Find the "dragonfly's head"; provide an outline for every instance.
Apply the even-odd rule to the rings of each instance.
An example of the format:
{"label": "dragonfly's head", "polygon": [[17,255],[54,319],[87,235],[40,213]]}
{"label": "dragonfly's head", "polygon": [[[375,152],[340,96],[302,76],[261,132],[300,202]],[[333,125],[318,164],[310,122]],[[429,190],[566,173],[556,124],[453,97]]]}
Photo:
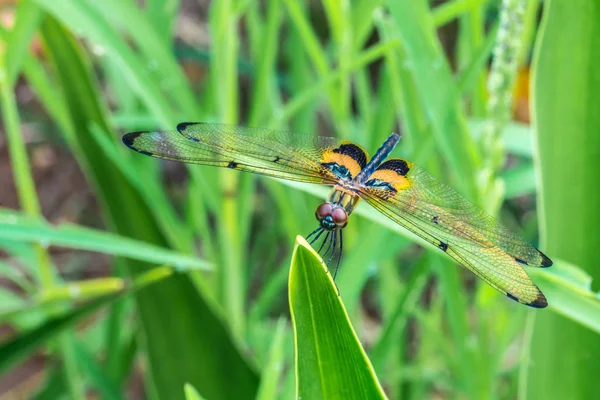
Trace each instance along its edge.
{"label": "dragonfly's head", "polygon": [[347,224],[348,219],[348,215],[344,208],[338,205],[330,203],[323,203],[317,207],[316,213],[316,217],[321,227],[328,231],[331,231],[344,228]]}

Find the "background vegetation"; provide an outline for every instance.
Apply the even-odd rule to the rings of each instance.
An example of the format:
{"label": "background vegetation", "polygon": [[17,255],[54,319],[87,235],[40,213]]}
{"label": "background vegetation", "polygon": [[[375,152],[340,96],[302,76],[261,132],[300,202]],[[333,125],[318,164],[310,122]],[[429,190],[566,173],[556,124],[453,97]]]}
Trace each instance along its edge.
{"label": "background vegetation", "polygon": [[[346,253],[336,282],[349,317],[387,396],[394,399],[449,398],[598,398],[600,303],[591,278],[600,275],[595,256],[600,210],[600,134],[600,6],[593,0],[501,0],[399,1],[366,0],[280,1],[106,0],[0,1],[0,102],[3,126],[0,138],[0,323],[0,393],[31,398],[83,398],[94,392],[103,398],[183,398],[200,399],[295,398],[297,377],[294,365],[294,340],[286,292],[294,237],[314,230],[314,208],[328,192],[322,188],[291,184],[212,168],[161,163],[126,150],[119,140],[122,133],[139,129],[172,128],[180,121],[216,121],[344,137],[373,150],[392,131],[400,130],[404,137],[396,153],[419,163],[540,247],[556,262],[548,271],[528,270],[549,299],[548,310],[532,310],[508,300],[432,249],[416,247],[414,237],[362,204],[346,229]],[[335,383],[344,368],[330,363],[320,374]]]}

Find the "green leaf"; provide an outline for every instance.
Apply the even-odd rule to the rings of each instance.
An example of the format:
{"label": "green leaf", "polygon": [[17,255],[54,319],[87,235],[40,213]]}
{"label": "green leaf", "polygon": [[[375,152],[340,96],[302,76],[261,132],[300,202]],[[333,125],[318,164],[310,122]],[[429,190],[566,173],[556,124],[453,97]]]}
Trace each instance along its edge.
{"label": "green leaf", "polygon": [[[239,352],[222,320],[199,292],[197,287],[187,274],[173,274],[170,278],[146,290],[136,293],[137,310],[144,334],[144,349],[149,361],[146,373],[161,399],[180,399],[183,385],[189,381],[204,395],[212,400],[235,397],[239,399],[254,398],[258,384],[258,377]],[[107,225],[123,236],[130,237],[164,246],[165,240],[144,201],[105,154],[99,150],[90,130],[94,125],[102,132],[111,133],[103,97],[98,91],[87,59],[79,42],[55,20],[47,15],[42,25],[42,32],[48,51],[48,56],[60,81],[76,136],[71,138],[65,135],[68,144],[97,193],[107,218]],[[59,18],[70,15],[69,23],[75,21],[73,12],[79,10],[89,23],[83,28],[83,32],[95,32],[95,38],[114,51],[110,53],[118,57],[135,87],[142,82],[145,86],[136,88],[146,93],[150,108],[161,121],[174,120],[164,94],[157,91],[157,84],[144,74],[142,65],[115,31],[107,27],[106,21],[91,18],[95,13],[78,1],[78,7],[66,7],[60,13],[54,1],[51,8],[47,2],[39,1],[50,11],[57,13]],[[147,264],[127,259],[127,271],[133,274],[148,268]],[[143,74],[146,78],[138,80]]]}
{"label": "green leaf", "polygon": [[[597,1],[586,0],[562,1],[553,0],[544,3],[544,16],[536,45],[533,73],[533,115],[537,133],[538,161],[540,182],[538,199],[541,210],[542,248],[552,258],[559,258],[579,266],[596,281],[600,278],[600,264],[598,260],[598,227],[600,223],[600,192],[597,187],[600,180],[600,68],[600,10]],[[560,399],[585,399],[600,398],[597,372],[600,368],[600,341],[597,333],[572,321],[574,312],[587,319],[593,316],[592,307],[598,307],[598,299],[556,290],[556,302],[549,296],[549,303],[562,307],[571,303],[573,307],[566,318],[555,313],[539,313],[533,330],[528,392],[529,398]]]}
{"label": "green leaf", "polygon": [[77,361],[77,365],[80,366],[86,377],[89,377],[91,385],[96,389],[103,399],[117,400],[124,399],[120,392],[119,387],[107,376],[106,371],[94,358],[93,354],[82,344],[75,340],[74,345],[75,354]]}
{"label": "green leaf", "polygon": [[278,320],[271,342],[270,355],[267,363],[263,369],[261,380],[257,396],[256,397],[257,400],[268,400],[277,398],[277,391],[279,382],[283,371],[284,355],[284,341],[286,330],[286,320],[282,318],[283,319]]}
{"label": "green leaf", "polygon": [[0,374],[10,368],[17,362],[23,359],[41,345],[48,339],[53,337],[65,329],[71,326],[82,318],[95,311],[102,306],[111,302],[119,296],[111,295],[94,301],[77,309],[66,312],[63,314],[55,317],[34,330],[18,335],[0,345]]}
{"label": "green leaf", "polygon": [[[514,121],[507,123],[502,131],[502,136],[503,146],[506,152],[522,157],[530,159],[533,157],[533,130],[531,126],[518,122]],[[485,133],[486,120],[480,119],[470,119],[468,122],[469,128],[474,139],[481,141],[482,137]]]}
{"label": "green leaf", "polygon": [[501,175],[504,181],[505,187],[505,196],[510,199],[521,195],[532,194],[536,192],[536,181],[535,172],[532,163],[525,163],[516,167],[503,171]]}
{"label": "green leaf", "polygon": [[549,307],[558,313],[589,328],[600,334],[600,295],[592,291],[591,286],[592,279],[590,275],[578,267],[565,261],[553,258],[554,263],[551,269],[529,269],[528,272],[540,287],[548,299]]}
{"label": "green leaf", "polygon": [[388,0],[387,4],[407,54],[407,62],[413,75],[420,97],[425,105],[427,115],[430,120],[439,149],[463,184],[462,191],[469,199],[477,199],[479,194],[474,177],[481,162],[480,156],[473,140],[469,135],[466,118],[460,100],[458,87],[454,79],[448,62],[444,56],[442,47],[437,37],[432,15],[427,0],[398,1]]}
{"label": "green leaf", "polygon": [[13,87],[22,65],[28,53],[31,41],[38,27],[41,20],[42,12],[36,4],[30,1],[24,1],[19,3],[16,15],[16,23],[9,35],[7,42],[8,46],[6,53],[6,72],[9,86]]}
{"label": "green leaf", "polygon": [[184,386],[185,399],[188,400],[204,400],[204,399],[191,384],[187,383]]}
{"label": "green leaf", "polygon": [[385,396],[372,367],[353,329],[336,287],[322,260],[304,239],[298,236],[291,264],[289,283],[289,299],[295,337],[296,383],[296,394],[298,399],[383,399]]}
{"label": "green leaf", "polygon": [[108,232],[96,230],[72,224],[63,224],[54,226],[40,219],[27,217],[17,212],[0,208],[0,240],[21,241],[31,243],[41,243],[45,245],[51,245],[98,252],[131,258],[157,264],[169,264],[180,270],[193,269],[209,270],[213,268],[206,262],[195,257],[185,255],[154,245]]}
{"label": "green leaf", "polygon": [[174,273],[174,269],[167,267],[158,267],[147,271],[137,275],[134,280],[129,280],[113,277],[100,278],[54,285],[39,292],[33,298],[26,301],[19,298],[11,298],[13,303],[12,305],[7,301],[3,301],[0,307],[0,323],[9,318],[17,317],[21,318],[29,315],[33,312],[38,312],[47,311],[48,306],[55,303],[68,301],[72,303],[76,301],[86,301],[121,293],[131,288],[138,290],[151,284],[169,277]]}

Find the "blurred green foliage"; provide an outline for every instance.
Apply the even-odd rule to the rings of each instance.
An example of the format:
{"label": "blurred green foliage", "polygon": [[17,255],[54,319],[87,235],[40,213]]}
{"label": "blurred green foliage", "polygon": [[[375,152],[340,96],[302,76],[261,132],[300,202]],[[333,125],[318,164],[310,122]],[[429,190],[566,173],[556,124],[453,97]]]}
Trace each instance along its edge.
{"label": "blurred green foliage", "polygon": [[[6,8],[15,25],[0,29],[0,112],[20,211],[0,209],[0,247],[8,256],[0,261],[0,320],[13,332],[0,343],[0,370],[8,377],[25,359],[43,350],[47,357],[43,384],[26,388],[30,398],[83,398],[90,390],[103,398],[208,399],[295,398],[297,384],[311,378],[294,368],[294,336],[286,300],[286,286],[295,236],[314,230],[314,209],[327,190],[198,166],[166,171],[173,166],[134,154],[119,143],[122,132],[144,129],[172,129],[180,121],[216,121],[343,137],[373,151],[390,132],[400,129],[404,138],[395,153],[415,161],[537,244],[539,225],[543,249],[555,262],[553,269],[529,271],[548,297],[549,308],[533,312],[503,297],[427,246],[423,252],[412,243],[424,244],[364,204],[358,208],[345,232],[345,256],[336,282],[349,318],[389,399],[452,398],[593,398],[600,326],[600,302],[590,286],[596,276],[594,229],[600,222],[597,205],[598,115],[598,6],[591,0],[569,2],[512,0],[386,1],[213,0],[207,9],[185,0],[79,0],[23,0]],[[51,225],[41,211],[45,198],[37,194],[26,131],[34,131],[44,145],[68,150],[98,199],[96,212],[76,215],[78,224]],[[52,252],[57,247],[110,254],[110,274],[91,280],[69,280],[66,263]],[[537,46],[532,93],[533,127],[510,118],[527,106],[529,53],[535,40]],[[321,376],[333,386],[345,378],[348,365],[328,366]],[[42,111],[21,99],[22,90],[30,91]],[[85,272],[86,264],[71,251],[76,270]],[[293,299],[301,315],[309,307],[298,296]],[[544,212],[537,218],[535,200]],[[142,389],[134,384],[141,375]]]}

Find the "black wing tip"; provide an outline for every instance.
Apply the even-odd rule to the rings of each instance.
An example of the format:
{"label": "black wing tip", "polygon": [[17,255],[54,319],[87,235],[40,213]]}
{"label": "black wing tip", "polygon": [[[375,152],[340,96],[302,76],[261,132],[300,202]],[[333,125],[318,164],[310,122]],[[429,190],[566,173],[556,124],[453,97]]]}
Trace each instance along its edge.
{"label": "black wing tip", "polygon": [[151,156],[154,154],[153,153],[137,149],[134,144],[135,140],[141,135],[150,132],[144,131],[138,131],[136,132],[130,132],[122,136],[122,142],[129,148],[141,154]]}
{"label": "black wing tip", "polygon": [[529,303],[525,303],[520,300],[515,296],[509,293],[506,293],[506,296],[512,300],[516,301],[520,303],[531,307],[540,309],[542,308],[546,308],[548,305],[547,300],[543,293],[539,290],[537,298],[533,301]]}
{"label": "black wing tip", "polygon": [[537,298],[532,302],[528,304],[526,304],[534,308],[546,308],[548,305],[547,299],[541,291],[538,294]]}
{"label": "black wing tip", "polygon": [[[539,265],[540,267],[545,268],[552,266],[553,264],[552,260],[548,258],[545,254],[538,250],[539,253],[542,259],[541,263]],[[530,265],[532,265],[537,266],[537,262],[536,264],[531,264],[524,260],[517,257],[514,257],[515,261],[516,261],[521,264],[529,266]]]}
{"label": "black wing tip", "polygon": [[131,148],[133,148],[133,143],[137,137],[138,138],[141,134],[145,133],[143,131],[140,131],[136,132],[130,132],[122,136],[122,143]]}
{"label": "black wing tip", "polygon": [[542,258],[541,267],[545,268],[549,267],[553,265],[553,261],[543,253],[542,252],[538,250]]}
{"label": "black wing tip", "polygon": [[186,128],[193,125],[197,125],[206,124],[203,122],[182,122],[177,124],[177,128],[176,128],[181,134],[184,130],[188,129]]}

